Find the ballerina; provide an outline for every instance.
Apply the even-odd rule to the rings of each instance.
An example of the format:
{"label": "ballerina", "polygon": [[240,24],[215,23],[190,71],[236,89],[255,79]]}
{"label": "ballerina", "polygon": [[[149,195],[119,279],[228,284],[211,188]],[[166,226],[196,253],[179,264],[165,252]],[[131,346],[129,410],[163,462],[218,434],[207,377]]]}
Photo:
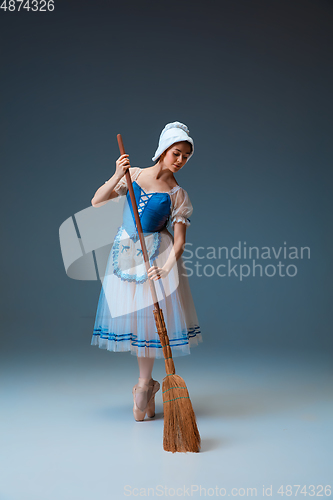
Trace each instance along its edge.
{"label": "ballerina", "polygon": [[[144,168],[131,167],[128,154],[121,155],[116,162],[116,172],[96,192],[91,202],[94,207],[98,207],[119,196],[126,196],[122,224],[119,228],[109,255],[102,288],[99,299],[91,344],[112,351],[119,352],[128,351],[137,356],[139,369],[139,378],[133,389],[133,412],[135,420],[142,421],[146,415],[152,419],[155,414],[155,395],[160,387],[159,382],[151,378],[155,359],[163,357],[162,347],[156,329],[153,312],[153,304],[148,279],[155,280],[160,302],[163,312],[173,357],[190,354],[190,348],[203,341],[188,279],[182,259],[186,238],[186,234],[193,208],[187,192],[176,182],[175,175],[187,162],[194,152],[194,144],[187,127],[178,121],[166,125],[160,135],[159,144],[153,158],[154,166]],[[151,268],[146,273],[125,175],[129,169]],[[173,230],[174,236],[167,230],[170,225]]]}

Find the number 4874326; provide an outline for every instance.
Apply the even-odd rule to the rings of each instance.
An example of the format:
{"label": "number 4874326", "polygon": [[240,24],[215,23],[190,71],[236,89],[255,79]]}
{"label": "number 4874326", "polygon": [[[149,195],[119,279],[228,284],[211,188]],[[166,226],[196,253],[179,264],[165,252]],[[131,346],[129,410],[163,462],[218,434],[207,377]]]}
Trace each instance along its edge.
{"label": "number 4874326", "polygon": [[4,11],[19,11],[24,8],[26,11],[53,11],[55,7],[54,4],[54,0],[23,0],[5,0],[1,3],[0,8]]}

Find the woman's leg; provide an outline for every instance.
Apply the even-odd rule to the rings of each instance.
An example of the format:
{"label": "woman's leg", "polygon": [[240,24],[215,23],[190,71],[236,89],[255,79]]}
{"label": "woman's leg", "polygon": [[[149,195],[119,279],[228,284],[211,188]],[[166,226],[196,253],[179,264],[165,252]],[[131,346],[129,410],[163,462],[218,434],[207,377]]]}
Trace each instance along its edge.
{"label": "woman's leg", "polygon": [[[138,356],[139,374],[139,384],[148,384],[152,377],[152,372],[155,358],[143,357]],[[147,397],[150,398],[150,394],[145,393],[141,392],[136,392],[136,400],[138,407],[142,408],[145,407],[147,401]]]}
{"label": "woman's leg", "polygon": [[139,377],[144,379],[148,379],[150,380],[152,376],[152,372],[155,359],[156,358],[142,357],[138,357],[139,373]]}

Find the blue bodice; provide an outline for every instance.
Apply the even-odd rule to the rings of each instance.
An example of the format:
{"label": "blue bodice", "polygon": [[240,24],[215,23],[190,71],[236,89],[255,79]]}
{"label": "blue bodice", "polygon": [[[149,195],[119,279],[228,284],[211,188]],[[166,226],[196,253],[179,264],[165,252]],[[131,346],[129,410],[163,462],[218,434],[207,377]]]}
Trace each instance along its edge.
{"label": "blue bodice", "polygon": [[[166,226],[170,215],[171,207],[171,199],[169,193],[163,192],[146,193],[134,180],[132,183],[135,197],[138,208],[139,215],[142,227],[143,233],[159,232]],[[128,234],[134,239],[138,237],[136,225],[129,190],[126,195],[127,200],[124,206],[123,219],[123,226]]]}

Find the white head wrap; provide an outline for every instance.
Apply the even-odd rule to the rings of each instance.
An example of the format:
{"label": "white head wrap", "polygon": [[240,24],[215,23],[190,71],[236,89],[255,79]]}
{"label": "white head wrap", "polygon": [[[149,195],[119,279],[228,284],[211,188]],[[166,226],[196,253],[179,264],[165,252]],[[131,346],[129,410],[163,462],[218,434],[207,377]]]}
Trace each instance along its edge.
{"label": "white head wrap", "polygon": [[193,140],[189,135],[189,131],[188,127],[184,124],[177,121],[176,122],[170,123],[165,126],[160,135],[158,147],[152,160],[156,161],[161,154],[173,144],[177,142],[186,141],[190,142],[192,146],[192,151],[189,155],[187,161],[190,159],[194,152],[194,144]]}

